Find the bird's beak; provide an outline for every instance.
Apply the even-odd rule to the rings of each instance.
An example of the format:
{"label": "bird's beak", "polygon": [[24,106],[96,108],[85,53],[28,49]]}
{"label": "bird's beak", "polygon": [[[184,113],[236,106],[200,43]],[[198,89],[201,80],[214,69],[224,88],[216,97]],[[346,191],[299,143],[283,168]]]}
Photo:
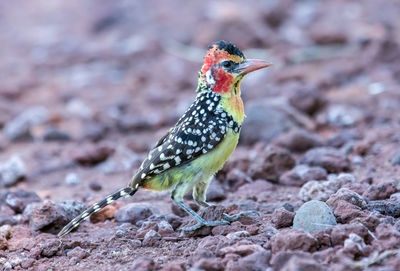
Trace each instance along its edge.
{"label": "bird's beak", "polygon": [[253,59],[246,59],[244,62],[240,63],[237,67],[237,72],[241,75],[245,75],[256,70],[257,70],[271,66],[273,64],[267,63],[267,62],[263,60]]}

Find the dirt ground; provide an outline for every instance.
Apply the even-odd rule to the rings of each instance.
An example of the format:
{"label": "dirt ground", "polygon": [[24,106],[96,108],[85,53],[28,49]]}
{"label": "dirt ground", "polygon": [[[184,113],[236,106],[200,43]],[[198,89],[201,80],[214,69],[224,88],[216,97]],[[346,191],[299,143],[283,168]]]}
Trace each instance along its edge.
{"label": "dirt ground", "polygon": [[[400,5],[400,1],[346,0],[308,1],[210,1],[127,1],[83,0],[25,1],[17,0],[0,2],[0,270],[298,270],[400,270]],[[207,198],[215,206],[198,209],[189,195],[185,200],[205,218],[218,220],[223,211],[231,214],[247,210],[257,210],[261,215],[245,217],[229,225],[182,234],[180,228],[195,223],[173,204],[167,192],[140,191],[132,198],[118,201],[60,240],[56,234],[71,219],[91,204],[126,185],[151,146],[172,126],[194,99],[197,77],[207,46],[217,40],[230,40],[242,49],[247,57],[265,59],[274,64],[271,68],[246,76],[241,87],[247,115],[238,148],[212,183]]]}

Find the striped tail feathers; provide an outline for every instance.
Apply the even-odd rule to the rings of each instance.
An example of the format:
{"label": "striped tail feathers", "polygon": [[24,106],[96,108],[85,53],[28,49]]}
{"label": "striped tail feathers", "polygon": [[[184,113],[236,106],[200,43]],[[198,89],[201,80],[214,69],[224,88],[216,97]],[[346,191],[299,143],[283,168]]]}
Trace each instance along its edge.
{"label": "striped tail feathers", "polygon": [[130,187],[125,187],[112,194],[108,196],[102,200],[94,204],[72,220],[58,233],[58,237],[62,237],[64,236],[80,225],[83,221],[87,219],[92,215],[98,212],[105,207],[110,204],[122,197],[126,197],[127,198],[134,195],[138,189],[134,189]]}

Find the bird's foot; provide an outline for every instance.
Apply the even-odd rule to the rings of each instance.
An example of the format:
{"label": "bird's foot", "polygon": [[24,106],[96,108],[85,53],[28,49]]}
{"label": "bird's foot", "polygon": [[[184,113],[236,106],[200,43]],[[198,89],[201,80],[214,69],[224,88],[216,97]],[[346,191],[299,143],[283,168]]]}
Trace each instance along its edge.
{"label": "bird's foot", "polygon": [[231,215],[231,216],[227,214],[226,213],[222,214],[222,219],[229,222],[232,222],[236,221],[242,217],[254,215],[260,216],[260,213],[257,211],[245,211],[234,215]]}
{"label": "bird's foot", "polygon": [[210,221],[206,220],[198,221],[198,223],[193,226],[189,227],[182,228],[181,230],[184,232],[189,231],[193,231],[198,229],[204,226],[213,227],[217,226],[226,225],[230,224],[230,222],[224,219],[225,220],[215,221]]}

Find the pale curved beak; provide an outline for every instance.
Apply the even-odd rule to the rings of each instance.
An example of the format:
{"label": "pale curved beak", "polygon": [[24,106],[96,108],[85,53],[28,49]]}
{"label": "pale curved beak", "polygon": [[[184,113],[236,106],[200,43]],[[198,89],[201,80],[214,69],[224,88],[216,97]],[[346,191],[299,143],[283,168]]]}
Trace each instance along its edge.
{"label": "pale curved beak", "polygon": [[245,61],[241,63],[237,66],[236,71],[241,75],[245,75],[256,70],[262,69],[273,65],[263,60],[255,59],[246,59]]}

